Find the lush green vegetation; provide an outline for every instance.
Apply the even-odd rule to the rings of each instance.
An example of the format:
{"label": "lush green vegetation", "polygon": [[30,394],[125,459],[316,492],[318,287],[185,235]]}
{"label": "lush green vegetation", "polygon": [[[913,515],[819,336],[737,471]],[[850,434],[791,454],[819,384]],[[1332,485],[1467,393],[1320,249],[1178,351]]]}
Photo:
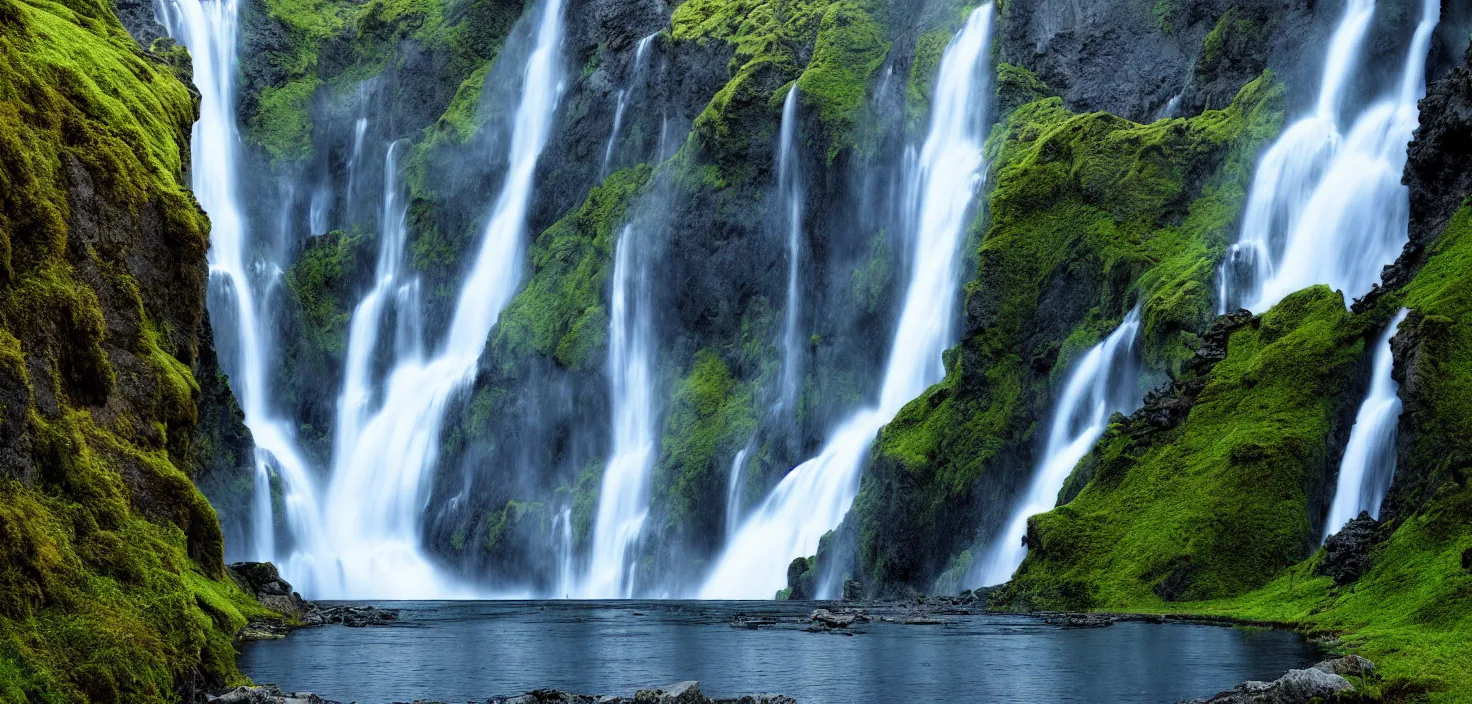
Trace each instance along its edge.
{"label": "lush green vegetation", "polygon": [[[1472,498],[1464,470],[1472,442],[1456,429],[1464,426],[1472,396],[1472,325],[1467,322],[1472,303],[1472,206],[1455,217],[1413,282],[1360,316],[1343,311],[1338,296],[1321,288],[1297,293],[1230,338],[1229,355],[1206,376],[1204,388],[1181,428],[1141,440],[1131,438],[1128,426],[1115,426],[1096,450],[1094,476],[1073,501],[1031,522],[1031,554],[999,602],[1011,606],[1191,613],[1275,622],[1336,638],[1336,645],[1379,662],[1384,680],[1365,684],[1364,693],[1402,702],[1427,694],[1434,701],[1462,701],[1472,689]],[[1323,550],[1303,559],[1316,541],[1305,508],[1315,482],[1323,482],[1322,455],[1328,446],[1327,423],[1335,405],[1358,401],[1344,391],[1364,348],[1397,303],[1414,311],[1399,330],[1414,363],[1404,371],[1402,432],[1409,435],[1396,480],[1419,489],[1399,498],[1401,513],[1385,527],[1386,540],[1372,548],[1370,569],[1357,581],[1341,586],[1319,572]],[[1157,588],[1175,576],[1169,591]],[[1162,591],[1182,601],[1164,601]]]}
{"label": "lush green vegetation", "polygon": [[217,516],[181,468],[189,466],[199,387],[191,371],[203,309],[207,221],[179,180],[196,105],[170,65],[141,51],[105,3],[83,0],[0,0],[0,252],[0,702],[166,702],[197,686],[240,681],[231,640],[249,617],[266,613],[225,575]]}
{"label": "lush green vegetation", "polygon": [[[1171,369],[1188,356],[1194,330],[1203,328],[1214,312],[1210,281],[1245,197],[1252,161],[1259,147],[1280,128],[1283,89],[1267,74],[1243,88],[1231,107],[1194,117],[1141,125],[1104,113],[1072,114],[1027,71],[1008,66],[997,89],[1005,100],[1031,99],[1011,112],[995,137],[989,225],[976,250],[977,274],[966,287],[967,328],[960,349],[947,356],[948,377],[909,405],[881,433],[859,497],[861,567],[866,576],[882,584],[912,583],[923,589],[963,546],[964,533],[975,530],[977,519],[966,507],[995,464],[1027,457],[1036,424],[1070,360],[1114,327],[1131,306],[1142,305],[1147,361]],[[936,543],[934,554],[911,547]],[[954,535],[951,540],[921,540],[934,535]]]}
{"label": "lush green vegetation", "polygon": [[551,357],[567,369],[586,370],[600,363],[605,345],[608,323],[603,301],[612,267],[615,242],[632,198],[642,191],[653,170],[647,165],[640,165],[611,174],[602,184],[591,191],[582,206],[539,234],[531,250],[533,271],[524,288],[504,310],[491,344],[505,365],[529,353]]}
{"label": "lush green vegetation", "polygon": [[[266,17],[279,26],[286,40],[270,48],[261,59],[269,68],[273,81],[261,87],[254,101],[246,100],[247,139],[265,150],[278,163],[298,161],[312,154],[312,106],[320,89],[332,92],[352,89],[361,80],[383,73],[386,69],[407,67],[411,57],[399,51],[403,42],[428,52],[445,54],[446,60],[433,66],[439,73],[427,78],[451,87],[452,94],[443,116],[429,131],[436,141],[463,142],[475,129],[474,115],[487,70],[523,7],[521,3],[502,0],[371,0],[362,3],[345,0],[265,0]],[[426,71],[430,66],[415,66]]]}
{"label": "lush green vegetation", "polygon": [[354,297],[351,288],[359,272],[369,270],[374,263],[367,236],[360,234],[350,235],[340,230],[312,239],[286,275],[286,283],[296,298],[303,320],[303,341],[315,350],[335,356],[340,355],[346,344]]}
{"label": "lush green vegetation", "polygon": [[661,491],[659,499],[669,521],[682,527],[692,523],[711,524],[706,527],[713,531],[719,522],[700,520],[701,510],[714,514],[713,508],[724,503],[725,462],[735,455],[756,430],[757,412],[753,397],[753,385],[735,380],[725,361],[711,350],[701,350],[695,356],[688,374],[675,385],[669,407],[665,412],[664,439],[654,481]]}

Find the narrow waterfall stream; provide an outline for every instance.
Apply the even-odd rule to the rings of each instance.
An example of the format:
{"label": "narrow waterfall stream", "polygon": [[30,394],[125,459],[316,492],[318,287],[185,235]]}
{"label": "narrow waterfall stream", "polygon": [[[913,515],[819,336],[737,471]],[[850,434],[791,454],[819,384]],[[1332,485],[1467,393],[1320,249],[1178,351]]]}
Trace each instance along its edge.
{"label": "narrow waterfall stream", "polygon": [[[308,585],[315,596],[342,598],[424,598],[463,595],[465,590],[434,568],[421,552],[420,534],[426,487],[438,457],[441,425],[447,402],[470,380],[487,336],[518,286],[521,276],[526,220],[536,163],[547,141],[561,88],[562,1],[545,0],[536,17],[533,49],[527,61],[520,101],[513,118],[507,176],[485,229],[480,247],[460,292],[447,334],[430,359],[416,352],[414,343],[395,345],[401,354],[380,389],[382,399],[376,411],[368,412],[358,402],[367,395],[345,382],[343,412],[352,422],[339,429],[338,448],[326,497],[324,543],[319,553],[297,553],[288,563],[292,581]],[[352,329],[361,332],[363,356],[381,320],[378,300],[393,282],[384,279],[398,264],[390,264],[379,272],[378,283],[355,312]],[[415,286],[399,288],[399,296],[412,300]],[[346,371],[366,381],[362,365]]]}
{"label": "narrow waterfall stream", "polygon": [[859,411],[836,429],[819,455],[792,469],[730,539],[697,596],[709,599],[768,599],[785,584],[785,567],[794,557],[812,555],[822,534],[838,525],[856,495],[865,455],[876,434],[907,402],[944,377],[941,352],[953,342],[951,329],[957,301],[960,247],[977,192],[985,174],[983,148],[990,77],[988,55],[994,11],[989,3],[971,12],[965,26],[944,52],[935,89],[928,131],[910,191],[916,194],[915,221],[909,233],[913,262],[877,405]]}
{"label": "narrow waterfall stream", "polygon": [[238,6],[236,0],[170,0],[160,5],[159,17],[167,32],[191,51],[194,82],[200,91],[200,115],[192,134],[192,189],[211,221],[208,303],[223,364],[256,444],[251,556],[258,560],[274,560],[276,541],[270,483],[274,471],[282,482],[288,522],[297,541],[312,541],[318,532],[318,499],[313,477],[295,442],[291,420],[274,415],[268,405],[272,395],[267,367],[274,345],[262,307],[271,280],[281,276],[281,264],[268,258],[269,248],[255,248],[241,205],[239,177],[241,145],[236,121],[235,89]]}
{"label": "narrow waterfall stream", "polygon": [[651,333],[649,281],[637,229],[627,224],[618,238],[612,282],[609,335],[609,369],[612,403],[612,454],[603,474],[594,528],[591,562],[586,579],[578,591],[582,598],[630,598],[634,585],[627,569],[627,550],[638,539],[649,510],[649,476],[656,454],[651,367]]}
{"label": "narrow waterfall stream", "polygon": [[1140,312],[1137,306],[1107,338],[1088,350],[1073,367],[1050,422],[1047,446],[1027,491],[1022,497],[1004,531],[999,534],[971,577],[986,587],[1008,581],[1026,556],[1026,546],[1022,543],[1029,517],[1054,509],[1060,491],[1077,464],[1088,454],[1108,426],[1110,416],[1115,412],[1127,412],[1140,405],[1139,368],[1135,346],[1140,328]]}
{"label": "narrow waterfall stream", "polygon": [[1397,427],[1402,407],[1398,394],[1399,388],[1392,376],[1394,364],[1391,341],[1409,311],[1403,308],[1388,324],[1375,347],[1371,386],[1358,411],[1339,471],[1335,493],[1323,535],[1326,539],[1364,511],[1378,519],[1382,502],[1388,493],[1395,472]]}
{"label": "narrow waterfall stream", "polygon": [[627,85],[616,93],[615,110],[611,131],[605,149],[601,170],[601,174],[607,174],[623,121],[624,115],[633,93],[640,85],[641,73],[650,45],[657,33],[644,36],[637,44]]}
{"label": "narrow waterfall stream", "polygon": [[795,82],[784,100],[779,134],[778,165],[779,201],[784,207],[784,216],[787,228],[788,263],[787,296],[783,328],[783,363],[778,407],[784,412],[792,412],[798,397],[802,355],[798,329],[799,313],[799,281],[803,199],[802,176],[797,166],[798,132],[797,104],[798,92]]}
{"label": "narrow waterfall stream", "polygon": [[1425,64],[1433,32],[1439,19],[1440,0],[1426,0],[1394,92],[1359,111],[1346,136],[1340,133],[1343,90],[1358,74],[1361,50],[1375,9],[1373,0],[1351,0],[1330,44],[1315,113],[1291,125],[1264,156],[1254,177],[1239,242],[1230,249],[1219,278],[1220,313],[1243,307],[1258,312],[1268,309],[1290,293],[1321,282],[1345,293],[1346,302],[1364,294],[1380,279],[1381,269],[1399,255],[1408,237],[1408,191],[1401,183],[1409,142],[1419,121],[1417,102],[1425,93]]}

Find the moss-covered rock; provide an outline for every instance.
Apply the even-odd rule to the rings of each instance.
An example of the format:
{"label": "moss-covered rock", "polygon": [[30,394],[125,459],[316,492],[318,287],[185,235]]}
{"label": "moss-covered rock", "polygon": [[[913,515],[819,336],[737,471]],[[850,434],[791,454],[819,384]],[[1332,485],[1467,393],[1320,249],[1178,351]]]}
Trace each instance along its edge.
{"label": "moss-covered rock", "polygon": [[243,680],[234,666],[233,634],[263,609],[226,577],[222,561],[222,536],[215,513],[184,472],[204,466],[193,445],[201,389],[191,370],[199,365],[204,303],[207,220],[181,182],[196,99],[170,66],[140,50],[105,3],[0,0],[0,208],[0,584],[0,699],[7,701],[82,702],[165,702],[193,696],[200,688]]}
{"label": "moss-covered rock", "polygon": [[[1073,114],[1054,96],[1022,104],[1009,115],[995,144],[989,226],[976,251],[977,274],[966,287],[965,328],[961,347],[947,355],[947,378],[903,409],[881,433],[857,500],[861,570],[870,585],[908,584],[923,589],[970,541],[988,538],[1005,518],[1010,498],[1030,474],[1034,433],[1070,360],[1114,326],[1133,304],[1142,306],[1145,361],[1156,369],[1176,369],[1213,312],[1211,277],[1243,203],[1255,151],[1280,128],[1283,112],[1281,88],[1267,74],[1245,87],[1230,107],[1195,117],[1140,125],[1105,113]],[[1013,68],[1009,93],[1046,94],[1035,80]]]}

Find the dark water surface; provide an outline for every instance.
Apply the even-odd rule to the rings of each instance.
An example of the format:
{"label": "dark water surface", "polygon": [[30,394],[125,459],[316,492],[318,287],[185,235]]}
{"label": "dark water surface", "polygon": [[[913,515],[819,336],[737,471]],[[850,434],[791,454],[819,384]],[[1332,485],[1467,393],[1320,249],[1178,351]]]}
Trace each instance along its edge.
{"label": "dark water surface", "polygon": [[242,671],[257,682],[363,704],[430,698],[457,703],[548,687],[593,694],[631,695],[637,690],[695,678],[708,695],[723,697],[755,692],[780,692],[807,704],[868,702],[1168,702],[1209,695],[1247,679],[1274,679],[1288,669],[1313,663],[1320,651],[1295,634],[1197,625],[1123,622],[1107,628],[1073,629],[1051,626],[1029,617],[996,615],[948,616],[944,627],[871,622],[853,636],[803,632],[793,627],[753,631],[728,626],[733,613],[793,618],[805,615],[814,605],[767,602],[522,602],[383,602],[375,605],[401,609],[399,625],[367,628],[328,626],[299,631],[284,639],[248,644],[238,660]]}

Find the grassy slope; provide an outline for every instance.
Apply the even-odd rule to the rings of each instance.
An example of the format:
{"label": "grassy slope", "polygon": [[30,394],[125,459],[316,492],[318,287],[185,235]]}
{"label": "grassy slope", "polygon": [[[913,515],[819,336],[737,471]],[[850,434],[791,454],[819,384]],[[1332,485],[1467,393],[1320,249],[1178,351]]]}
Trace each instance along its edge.
{"label": "grassy slope", "polygon": [[[167,66],[142,54],[104,3],[82,0],[0,0],[0,248],[0,533],[0,702],[166,702],[191,683],[239,681],[231,638],[248,616],[263,610],[225,577],[219,528],[213,511],[182,470],[193,429],[198,388],[185,362],[193,356],[193,329],[202,313],[207,222],[179,180],[194,110],[193,97]],[[150,245],[165,247],[176,260],[162,263],[199,304],[192,311],[162,310],[156,293],[142,292],[135,276]],[[112,209],[84,213],[89,195],[71,190],[88,180]]]}
{"label": "grassy slope", "polygon": [[[1266,76],[1245,86],[1231,107],[1192,118],[1139,125],[1105,113],[1072,114],[1055,98],[1037,98],[1043,86],[1026,71],[1003,65],[999,90],[1004,102],[1027,100],[1008,115],[995,144],[990,226],[975,253],[978,273],[966,289],[967,331],[957,354],[948,356],[948,377],[909,405],[883,430],[858,500],[862,571],[881,585],[907,581],[924,590],[940,566],[922,563],[910,546],[928,543],[915,536],[942,534],[974,522],[958,516],[989,467],[1026,447],[1034,429],[1032,397],[1045,397],[1054,374],[1116,324],[1130,306],[1143,301],[1147,355],[1159,366],[1169,366],[1187,354],[1183,344],[1211,317],[1210,265],[1221,256],[1232,219],[1244,200],[1253,153],[1282,123],[1281,88]],[[1038,359],[1054,359],[1037,372]]]}
{"label": "grassy slope", "polygon": [[[1341,635],[1339,645],[1379,662],[1386,680],[1366,689],[1394,701],[1429,692],[1433,701],[1472,701],[1472,571],[1463,566],[1472,544],[1472,492],[1464,479],[1446,481],[1422,509],[1394,525],[1390,539],[1374,548],[1372,568],[1357,582],[1341,587],[1316,572],[1323,552],[1290,566],[1294,541],[1307,535],[1301,487],[1305,449],[1320,450],[1324,404],[1331,403],[1340,369],[1362,352],[1364,330],[1374,331],[1397,301],[1414,311],[1400,331],[1415,331],[1422,340],[1421,406],[1411,422],[1420,423],[1418,458],[1465,456],[1472,442],[1464,433],[1472,392],[1472,206],[1457,215],[1410,286],[1360,317],[1329,306],[1300,319],[1276,342],[1263,346],[1261,330],[1244,329],[1232,337],[1229,357],[1210,374],[1207,390],[1179,433],[1132,451],[1126,438],[1115,432],[1100,445],[1100,472],[1072,503],[1034,519],[1039,544],[1004,597],[1034,606],[1206,614],[1280,622]],[[1167,603],[1150,591],[1171,558],[1185,554],[1197,561],[1209,577],[1193,585],[1192,601]],[[1264,330],[1309,300],[1336,298],[1321,289],[1295,295],[1262,317]]]}

